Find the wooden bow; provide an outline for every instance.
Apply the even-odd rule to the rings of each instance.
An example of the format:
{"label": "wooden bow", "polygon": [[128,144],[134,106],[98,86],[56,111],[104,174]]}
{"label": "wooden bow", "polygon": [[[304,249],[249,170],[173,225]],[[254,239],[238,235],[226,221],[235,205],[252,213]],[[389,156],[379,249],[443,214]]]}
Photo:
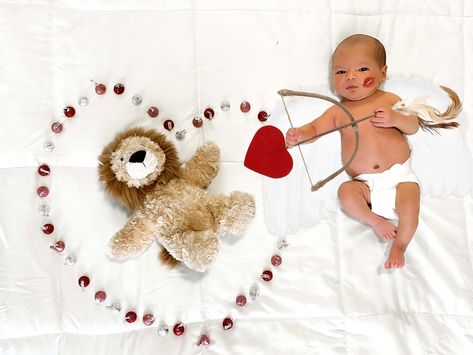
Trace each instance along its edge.
{"label": "wooden bow", "polygon": [[[330,97],[314,93],[313,93],[284,89],[277,92],[281,97],[285,111],[289,120],[291,126],[293,129],[293,125],[284,97],[287,96],[301,96],[321,99],[328,101],[341,108],[343,112],[347,115],[350,120],[350,123],[340,126],[300,142],[297,145],[307,173],[311,186],[311,191],[316,191],[347,169],[354,159],[359,149],[359,138],[358,123],[375,116],[373,114],[369,116],[356,120],[354,118],[345,106],[336,100]],[[349,126],[353,127],[355,138],[355,148],[349,160],[339,169],[325,178],[314,184],[313,183],[311,178],[301,149],[300,144],[319,138],[325,135],[344,128],[349,127]]]}

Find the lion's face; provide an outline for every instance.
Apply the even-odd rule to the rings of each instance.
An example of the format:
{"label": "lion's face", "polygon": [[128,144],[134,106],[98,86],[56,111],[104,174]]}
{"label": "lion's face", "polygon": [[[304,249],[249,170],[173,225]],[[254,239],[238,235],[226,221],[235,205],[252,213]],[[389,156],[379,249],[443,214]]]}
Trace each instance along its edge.
{"label": "lion's face", "polygon": [[115,175],[117,180],[125,183],[130,187],[135,187],[137,188],[148,185],[155,181],[156,179],[163,170],[166,159],[165,154],[158,144],[154,142],[148,137],[132,136],[123,140],[116,150],[111,153],[111,168]]}
{"label": "lion's face", "polygon": [[131,212],[143,205],[147,195],[158,185],[163,186],[171,180],[181,175],[180,164],[174,144],[165,138],[166,136],[153,129],[146,129],[138,127],[127,129],[117,134],[113,140],[104,149],[100,155],[98,168],[99,178],[105,185],[106,191],[126,206]]}

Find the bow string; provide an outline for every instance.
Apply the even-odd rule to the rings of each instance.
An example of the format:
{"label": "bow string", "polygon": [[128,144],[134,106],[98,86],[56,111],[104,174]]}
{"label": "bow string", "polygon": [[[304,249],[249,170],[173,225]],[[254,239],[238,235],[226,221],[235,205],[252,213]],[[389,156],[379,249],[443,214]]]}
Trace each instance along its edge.
{"label": "bow string", "polygon": [[[300,91],[296,91],[285,89],[283,89],[278,91],[283,103],[284,108],[288,118],[291,128],[294,128],[291,117],[284,98],[286,96],[300,96],[320,99],[328,101],[339,107],[348,116],[350,123],[337,127],[300,142],[297,144],[305,169],[311,185],[311,191],[316,191],[322,187],[331,180],[347,169],[354,159],[359,149],[359,136],[358,123],[373,117],[375,116],[374,114],[357,120],[355,120],[353,116],[344,105],[332,98],[327,96],[314,93]],[[305,160],[301,149],[300,144],[316,139],[333,132],[352,126],[355,136],[355,146],[353,152],[347,162],[342,167],[323,179],[314,184],[312,180]]]}

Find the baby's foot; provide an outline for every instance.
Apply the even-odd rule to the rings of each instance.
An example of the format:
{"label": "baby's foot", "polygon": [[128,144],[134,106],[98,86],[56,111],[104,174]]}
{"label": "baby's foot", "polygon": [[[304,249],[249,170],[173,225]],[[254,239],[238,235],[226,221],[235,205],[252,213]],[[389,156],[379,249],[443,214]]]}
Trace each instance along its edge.
{"label": "baby's foot", "polygon": [[393,245],[391,248],[388,258],[384,265],[385,268],[387,269],[400,268],[404,267],[405,263],[404,254],[405,251],[402,249]]}
{"label": "baby's foot", "polygon": [[385,240],[390,240],[394,239],[396,235],[397,229],[394,225],[387,220],[381,217],[379,219],[374,222],[371,226],[374,230],[377,235]]}

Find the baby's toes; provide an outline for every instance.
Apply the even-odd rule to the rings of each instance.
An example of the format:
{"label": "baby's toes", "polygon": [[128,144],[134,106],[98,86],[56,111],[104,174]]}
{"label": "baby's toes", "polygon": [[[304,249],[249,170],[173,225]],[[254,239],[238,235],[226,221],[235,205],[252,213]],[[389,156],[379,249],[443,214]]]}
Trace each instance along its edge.
{"label": "baby's toes", "polygon": [[395,235],[395,233],[391,232],[386,232],[383,236],[385,240],[390,240],[394,239]]}

